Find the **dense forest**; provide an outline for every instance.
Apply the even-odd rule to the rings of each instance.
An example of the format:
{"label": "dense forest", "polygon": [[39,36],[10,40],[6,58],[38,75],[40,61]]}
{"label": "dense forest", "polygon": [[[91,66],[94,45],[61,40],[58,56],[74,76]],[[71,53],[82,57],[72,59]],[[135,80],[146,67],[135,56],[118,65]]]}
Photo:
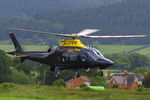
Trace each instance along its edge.
{"label": "dense forest", "polygon": [[27,0],[29,1],[25,0],[0,0],[0,8],[1,6],[0,13],[1,11],[0,16],[0,17],[13,16],[21,15],[25,15],[30,16],[37,12],[48,11],[55,11],[66,10],[79,9],[93,7],[98,6],[102,4],[109,3],[111,3],[115,1],[119,1],[117,0],[54,0],[56,1],[52,0]]}
{"label": "dense forest", "polygon": [[[0,40],[6,40],[8,39],[7,34],[10,30],[6,29],[9,27],[25,28],[30,29],[60,33],[75,33],[80,31],[85,28],[96,28],[101,29],[101,31],[95,35],[108,35],[125,34],[123,35],[130,34],[142,34],[149,35],[145,38],[141,38],[111,39],[96,39],[102,43],[108,44],[112,43],[123,44],[148,44],[150,43],[149,34],[150,18],[149,20],[150,15],[148,9],[150,9],[150,5],[149,7],[150,1],[148,0],[122,0],[117,2],[113,3],[102,4],[82,9],[71,9],[69,10],[63,9],[60,11],[52,10],[46,11],[42,11],[35,13],[31,13],[34,15],[30,16],[24,16],[26,15],[1,18],[0,21],[0,36],[1,34]],[[49,39],[51,39],[51,41],[57,40],[57,38],[53,36],[49,36],[49,37],[48,39],[46,34],[45,36],[42,35],[30,33],[22,34],[26,32],[18,32],[11,30],[13,32],[14,32],[22,39],[32,39],[36,38],[41,39],[41,38],[49,42]]]}

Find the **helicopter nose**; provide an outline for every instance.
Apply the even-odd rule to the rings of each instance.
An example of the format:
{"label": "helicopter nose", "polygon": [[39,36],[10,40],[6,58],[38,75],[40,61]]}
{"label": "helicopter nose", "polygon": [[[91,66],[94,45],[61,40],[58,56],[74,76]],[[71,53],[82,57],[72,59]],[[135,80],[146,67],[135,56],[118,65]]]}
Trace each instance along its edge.
{"label": "helicopter nose", "polygon": [[108,66],[114,65],[114,62],[106,58],[104,59],[99,59],[100,64],[102,64]]}
{"label": "helicopter nose", "polygon": [[108,59],[106,60],[106,64],[110,65],[114,65],[114,62]]}

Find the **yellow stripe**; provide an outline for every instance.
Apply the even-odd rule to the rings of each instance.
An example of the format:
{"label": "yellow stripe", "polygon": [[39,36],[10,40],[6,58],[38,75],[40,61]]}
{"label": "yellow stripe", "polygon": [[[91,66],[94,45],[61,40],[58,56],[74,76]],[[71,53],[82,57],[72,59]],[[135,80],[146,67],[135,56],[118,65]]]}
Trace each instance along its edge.
{"label": "yellow stripe", "polygon": [[67,40],[63,40],[60,42],[60,46],[69,47],[85,47],[85,46],[80,40],[74,39],[65,39]]}
{"label": "yellow stripe", "polygon": [[66,51],[70,52],[79,51],[82,49],[69,49]]}

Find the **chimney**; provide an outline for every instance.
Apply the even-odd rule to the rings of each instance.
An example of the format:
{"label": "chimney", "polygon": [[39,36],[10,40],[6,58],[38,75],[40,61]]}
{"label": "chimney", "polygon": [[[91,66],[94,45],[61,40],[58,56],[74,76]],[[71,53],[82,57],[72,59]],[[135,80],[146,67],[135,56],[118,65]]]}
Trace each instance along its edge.
{"label": "chimney", "polygon": [[129,74],[127,70],[124,71],[124,76],[128,76]]}

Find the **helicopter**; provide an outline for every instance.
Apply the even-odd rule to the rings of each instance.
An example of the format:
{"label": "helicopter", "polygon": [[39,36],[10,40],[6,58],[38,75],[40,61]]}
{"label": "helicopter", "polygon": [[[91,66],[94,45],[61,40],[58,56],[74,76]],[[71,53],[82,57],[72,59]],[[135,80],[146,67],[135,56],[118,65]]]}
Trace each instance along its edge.
{"label": "helicopter", "polygon": [[[60,73],[60,70],[69,69],[85,69],[98,68],[101,70],[111,66],[112,65],[114,65],[114,62],[107,58],[103,56],[101,52],[98,50],[94,48],[85,46],[79,39],[75,39],[78,38],[111,38],[138,37],[145,37],[145,35],[124,35],[106,36],[96,36],[88,35],[99,31],[101,30],[95,29],[85,29],[80,32],[76,34],[63,34],[47,32],[38,31],[34,30],[24,29],[12,28],[8,28],[12,30],[31,32],[42,33],[47,34],[72,38],[70,39],[66,39],[62,40],[56,48],[50,48],[46,51],[25,51],[23,50],[14,33],[10,33],[9,36],[11,38],[15,48],[15,51],[10,52],[6,52],[9,54],[20,58],[20,63],[22,63],[27,59],[41,63],[43,63],[49,65],[51,71],[55,72],[55,77],[59,77]],[[103,71],[100,71],[100,76],[103,76]],[[75,76],[79,77],[80,75],[77,71],[77,75]]]}

